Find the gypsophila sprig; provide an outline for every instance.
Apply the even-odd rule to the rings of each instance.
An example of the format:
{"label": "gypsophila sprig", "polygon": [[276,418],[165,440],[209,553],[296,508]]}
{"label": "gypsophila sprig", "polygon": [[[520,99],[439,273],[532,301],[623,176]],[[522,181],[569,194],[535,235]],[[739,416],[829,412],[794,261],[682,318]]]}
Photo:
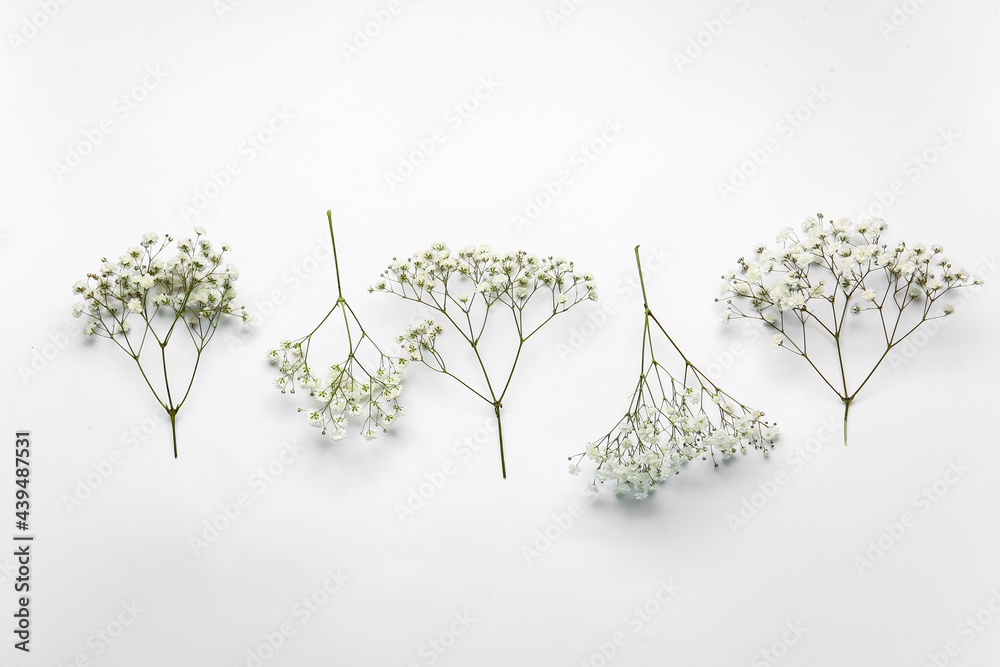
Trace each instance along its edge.
{"label": "gypsophila sprig", "polygon": [[[177,254],[170,255],[168,249],[175,239],[167,235],[162,239],[155,233],[145,234],[138,245],[131,246],[114,263],[104,258],[99,270],[73,285],[72,292],[84,299],[72,307],[72,315],[86,318],[83,335],[108,338],[134,360],[148,387],[170,418],[175,459],[177,455],[176,416],[189,396],[202,354],[224,316],[236,316],[245,321],[248,317],[242,307],[237,311],[232,304],[236,294],[234,285],[239,275],[237,268],[223,259],[230,248],[226,242],[215,248],[207,238],[204,228],[195,227],[195,237],[178,239],[174,245]],[[195,359],[189,380],[171,388],[167,358],[167,347],[180,327],[194,346]],[[155,372],[145,370],[142,353],[147,346],[158,348]],[[178,386],[183,388],[183,393],[176,391]]]}
{"label": "gypsophila sprig", "polygon": [[[409,360],[422,362],[432,370],[452,377],[493,407],[498,426],[502,475],[506,477],[501,414],[502,402],[508,390],[523,347],[546,323],[582,302],[597,299],[596,283],[590,273],[576,270],[572,262],[560,257],[540,257],[523,251],[498,253],[485,245],[464,247],[453,254],[447,244],[438,243],[403,260],[394,260],[371,287],[370,291],[390,292],[406,299],[418,302],[440,313],[441,323],[429,318],[409,327],[397,338]],[[496,318],[498,309],[512,316],[517,335],[513,362],[506,372],[491,375],[479,350],[491,314]],[[444,330],[443,324],[449,325],[469,344],[478,362],[485,384],[478,389],[473,387],[474,380],[461,378],[451,372],[437,346],[437,338]]]}
{"label": "gypsophila sprig", "polygon": [[[401,390],[401,370],[409,364],[408,359],[386,355],[366,332],[342,292],[331,211],[327,211],[333,249],[337,284],[337,301],[312,332],[293,340],[283,339],[278,346],[267,351],[268,360],[280,369],[274,384],[282,393],[295,393],[297,387],[307,391],[317,404],[308,409],[299,408],[298,412],[304,412],[309,423],[333,439],[339,440],[345,437],[347,425],[352,418],[361,422],[361,435],[367,440],[373,440],[406,411],[398,400]],[[346,354],[335,363],[317,368],[308,360],[313,337],[326,321],[338,311],[342,314],[346,341]],[[364,345],[378,357],[377,365],[366,365],[358,355]]]}
{"label": "gypsophila sprig", "polygon": [[[719,388],[686,357],[649,308],[637,245],[635,249],[637,267],[643,295],[645,315],[639,378],[625,414],[606,436],[588,444],[585,451],[570,457],[570,474],[580,474],[580,464],[586,457],[597,465],[591,488],[595,493],[604,482],[613,482],[616,495],[632,494],[636,499],[645,499],[655,487],[679,472],[689,460],[710,458],[718,468],[717,456],[723,459],[752,448],[768,454],[778,436],[778,428],[763,419],[764,412],[747,407]],[[662,334],[683,363],[683,372],[675,375],[655,357],[653,336],[656,330]]]}
{"label": "gypsophila sprig", "polygon": [[[803,222],[801,235],[789,227],[778,234],[775,248],[760,243],[749,258],[739,258],[737,267],[724,275],[720,291],[728,306],[722,314],[723,323],[736,318],[758,319],[775,332],[771,344],[804,358],[844,403],[844,436],[846,445],[849,407],[891,350],[926,322],[953,314],[954,306],[939,302],[949,291],[983,282],[963,269],[957,268],[943,255],[941,245],[886,243],[880,237],[888,226],[881,219],[854,223],[846,219],[830,223],[820,214]],[[881,334],[880,355],[854,389],[848,381],[845,360],[852,350],[844,335],[848,314],[876,322]],[[808,337],[829,337],[835,348],[839,369],[821,369],[809,352]]]}

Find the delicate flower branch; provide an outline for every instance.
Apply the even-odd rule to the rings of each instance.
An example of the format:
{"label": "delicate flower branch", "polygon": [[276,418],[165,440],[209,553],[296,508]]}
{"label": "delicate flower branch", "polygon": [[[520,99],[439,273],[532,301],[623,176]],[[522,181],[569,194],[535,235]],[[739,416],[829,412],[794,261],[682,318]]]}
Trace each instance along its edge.
{"label": "delicate flower branch", "polygon": [[[437,311],[471,347],[482,373],[485,386],[459,377],[450,371],[437,347],[437,337],[445,328],[430,318],[407,327],[405,333],[397,338],[411,360],[420,361],[433,370],[453,378],[493,407],[498,426],[502,475],[506,478],[501,415],[502,402],[508,390],[523,347],[546,323],[583,301],[597,299],[596,286],[590,273],[575,271],[573,263],[561,258],[543,258],[523,252],[495,253],[487,246],[461,248],[454,257],[446,244],[438,243],[404,260],[394,260],[369,290],[391,292],[403,298],[421,303]],[[498,308],[511,316],[517,334],[514,358],[509,370],[499,375],[488,371],[479,349],[490,317]]]}
{"label": "delicate flower branch", "polygon": [[[385,355],[366,331],[343,295],[331,211],[327,211],[333,249],[337,284],[337,298],[335,304],[310,333],[293,340],[283,340],[278,347],[268,351],[268,359],[279,367],[280,373],[273,384],[282,392],[294,394],[297,386],[307,390],[320,406],[306,411],[308,422],[335,440],[344,439],[350,417],[363,417],[361,433],[366,440],[373,440],[401,415],[405,414],[405,408],[397,401],[401,391],[401,370],[409,363],[407,359]],[[308,359],[313,336],[338,309],[342,315],[347,346],[346,357],[329,366],[327,374],[320,379]],[[365,342],[378,355],[378,366],[366,365],[358,355]]]}
{"label": "delicate flower branch", "polygon": [[[130,247],[114,264],[103,258],[100,270],[73,284],[73,292],[84,299],[73,306],[72,313],[75,317],[85,316],[84,336],[107,337],[134,360],[148,387],[170,418],[175,459],[177,455],[176,417],[189,396],[202,354],[215,332],[223,315],[235,315],[232,303],[236,294],[233,286],[240,273],[233,264],[223,265],[223,257],[231,249],[224,243],[217,249],[207,240],[204,228],[195,227],[195,239],[184,238],[176,242],[177,254],[167,259],[161,257],[174,238],[166,236],[162,243],[156,233],[145,234],[140,244]],[[193,344],[195,353],[194,366],[186,383],[170,385],[166,349],[179,325]],[[148,342],[159,348],[157,361],[162,371],[162,388],[156,375],[143,367],[142,353]],[[239,316],[245,321],[247,316],[241,307]],[[141,326],[132,327],[138,319]]]}
{"label": "delicate flower branch", "polygon": [[[598,465],[590,489],[596,492],[599,484],[609,480],[615,481],[615,494],[633,493],[636,499],[646,498],[656,485],[679,473],[682,466],[693,458],[711,459],[717,468],[716,454],[727,459],[738,450],[746,453],[748,445],[767,454],[778,436],[778,428],[761,419],[765,413],[747,407],[719,388],[702,372],[691,363],[659,322],[649,307],[642,273],[638,246],[635,247],[636,260],[643,297],[644,325],[639,379],[625,414],[611,431],[595,442],[588,443],[586,451],[570,457],[570,474],[580,474],[580,463],[586,456]],[[654,357],[652,322],[684,363],[683,373],[676,377]]]}
{"label": "delicate flower branch", "polygon": [[[759,243],[750,259],[740,258],[736,269],[725,274],[720,290],[729,305],[722,315],[723,323],[733,318],[759,319],[776,332],[771,343],[804,358],[844,403],[844,436],[846,445],[849,407],[891,350],[927,321],[953,314],[954,306],[936,303],[949,291],[983,282],[952,266],[939,245],[897,243],[894,247],[880,241],[887,226],[881,219],[855,224],[845,219],[830,223],[821,214],[804,222],[802,239],[789,227],[776,237],[780,245],[775,250]],[[845,368],[848,346],[844,336],[847,313],[857,315],[868,312],[871,319],[878,315],[885,348],[863,379],[851,389]],[[832,338],[840,368],[837,372],[823,371],[810,355],[806,337],[811,334]],[[903,317],[907,309],[916,315]]]}

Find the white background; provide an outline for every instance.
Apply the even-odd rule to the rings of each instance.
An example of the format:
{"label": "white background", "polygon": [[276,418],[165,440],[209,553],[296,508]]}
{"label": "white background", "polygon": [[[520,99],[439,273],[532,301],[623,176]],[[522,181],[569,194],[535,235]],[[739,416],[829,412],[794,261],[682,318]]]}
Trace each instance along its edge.
{"label": "white background", "polygon": [[[1000,152],[1000,12],[990,2],[756,2],[664,3],[638,1],[544,2],[407,2],[292,2],[245,1],[226,12],[209,2],[69,2],[44,15],[41,2],[6,2],[2,13],[4,204],[0,256],[7,277],[2,431],[12,447],[15,428],[33,431],[33,652],[23,656],[4,629],[3,665],[253,665],[262,644],[268,666],[582,664],[762,665],[772,644],[783,665],[921,665],[954,640],[949,665],[984,665],[1000,653],[1000,618],[972,632],[966,623],[1000,591],[995,393],[995,286],[989,281],[923,342],[881,370],[852,409],[850,446],[841,443],[839,402],[817,377],[754,328],[718,323],[717,277],[755,244],[819,211],[833,218],[878,212],[891,224],[885,239],[942,243],[955,262],[989,278],[997,270],[996,157]],[[366,291],[390,259],[440,240],[564,255],[598,275],[602,301],[554,321],[531,342],[504,406],[508,480],[501,480],[490,407],[448,379],[412,369],[403,396],[410,412],[390,437],[326,442],[273,387],[263,352],[281,338],[306,333],[333,302],[335,285],[325,226],[325,210],[334,209],[346,295],[385,345],[416,312],[399,299]],[[234,246],[242,303],[260,314],[255,329],[220,329],[180,420],[180,459],[136,370],[106,340],[87,345],[70,315],[70,285],[151,230],[185,236],[198,224]],[[781,423],[783,437],[771,458],[751,453],[717,469],[698,461],[645,502],[579,494],[588,479],[566,475],[566,457],[611,428],[623,412],[638,368],[642,302],[630,284],[635,244],[643,244],[652,307],[692,359],[715,374],[723,388]],[[195,553],[190,541],[243,492],[252,501],[207,548]],[[398,517],[398,507],[447,461],[456,469],[412,516]],[[391,188],[386,177],[439,127],[444,138],[412,174]],[[564,169],[571,183],[526,225],[513,220]],[[306,620],[294,607],[338,571],[348,579]],[[67,174],[56,167],[103,122],[113,129]],[[244,141],[268,127],[275,109],[293,117],[251,160]],[[932,504],[914,499],[954,464],[968,469]],[[184,211],[231,160],[240,171],[195,211]],[[12,558],[2,557],[2,616],[13,625]],[[133,603],[143,610],[110,645],[97,638]],[[762,505],[739,531],[726,520],[752,499]],[[272,656],[265,639],[285,622],[295,631]],[[13,529],[12,454],[1,501]],[[259,492],[250,477],[269,464],[281,474]],[[880,537],[889,550],[866,566],[857,562]],[[916,521],[897,538],[885,532],[908,511]],[[374,35],[353,54],[344,50],[366,25]],[[741,167],[750,174],[734,192],[719,192]],[[608,121],[624,127],[608,144],[597,140]],[[668,603],[655,601],[663,581],[680,587]],[[459,454],[465,438],[487,443],[469,458]],[[753,494],[784,472],[773,498]],[[451,108],[464,102],[477,108],[458,123]],[[277,464],[284,443],[295,441],[292,463]],[[554,523],[577,503],[577,515],[565,529]],[[101,479],[115,450],[124,462]]]}

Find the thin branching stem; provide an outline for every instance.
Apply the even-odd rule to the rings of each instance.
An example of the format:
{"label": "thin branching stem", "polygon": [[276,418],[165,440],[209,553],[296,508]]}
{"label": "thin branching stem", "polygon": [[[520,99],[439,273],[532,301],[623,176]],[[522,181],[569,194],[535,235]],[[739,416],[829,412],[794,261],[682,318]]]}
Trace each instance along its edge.
{"label": "thin branching stem", "polygon": [[[774,250],[759,245],[750,261],[740,257],[737,269],[724,276],[724,294],[729,296],[724,321],[734,317],[761,320],[777,331],[773,343],[803,357],[844,404],[844,440],[847,445],[847,428],[850,406],[894,348],[927,321],[952,314],[954,308],[946,304],[937,315],[931,310],[935,303],[951,290],[982,283],[963,270],[957,269],[943,256],[941,247],[918,244],[910,247],[903,241],[893,247],[881,242],[881,233],[887,227],[883,221],[866,222],[855,225],[845,220],[829,224],[819,215],[804,224],[805,237],[800,239],[789,227],[779,237],[780,246]],[[862,381],[852,390],[848,380],[849,350],[845,334],[847,312],[858,315],[867,311],[878,312],[884,348]],[[820,368],[810,357],[807,338],[811,334],[824,334],[831,338],[836,351],[837,369],[832,373]],[[829,303],[831,320],[827,322],[808,306],[815,298]],[[919,304],[919,312],[906,322],[919,318],[914,325],[904,324],[904,312],[914,304]],[[785,326],[785,314],[793,314],[801,322],[797,332]],[[813,284],[809,271],[819,272],[826,277]],[[749,302],[750,308],[739,308],[739,302]],[[838,377],[841,389],[829,379]],[[807,320],[819,328],[806,327]]]}
{"label": "thin branching stem", "polygon": [[[450,325],[472,349],[481,378],[475,382],[461,378],[447,369],[437,349],[437,337],[445,328],[430,318],[408,326],[400,339],[408,358],[422,362],[436,372],[449,375],[493,407],[497,421],[502,475],[506,479],[506,466],[501,417],[503,402],[513,384],[514,374],[521,360],[524,345],[548,322],[583,301],[597,298],[592,276],[574,270],[571,263],[561,259],[535,257],[524,252],[496,254],[484,246],[461,249],[454,257],[446,244],[434,244],[431,248],[414,254],[406,260],[393,262],[370,290],[394,293],[404,299],[420,303],[440,314],[442,321]],[[509,309],[516,337],[512,363],[503,369],[489,368],[481,350],[491,313],[497,307]],[[528,308],[535,294],[541,291],[551,292],[551,307],[546,312],[537,300]],[[533,313],[542,313],[537,324],[531,323]],[[461,316],[453,312],[455,307],[461,311]]]}

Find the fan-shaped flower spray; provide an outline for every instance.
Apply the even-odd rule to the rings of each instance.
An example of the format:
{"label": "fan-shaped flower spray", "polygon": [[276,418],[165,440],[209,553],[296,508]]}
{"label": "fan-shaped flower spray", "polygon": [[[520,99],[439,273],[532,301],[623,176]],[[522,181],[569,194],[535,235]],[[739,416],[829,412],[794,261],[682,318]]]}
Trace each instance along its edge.
{"label": "fan-shaped flower spray", "polygon": [[[295,393],[297,387],[307,390],[318,405],[306,410],[299,408],[299,412],[306,412],[308,422],[336,441],[344,438],[349,420],[355,418],[362,422],[361,435],[367,440],[373,440],[406,411],[398,399],[401,392],[401,371],[408,363],[408,359],[385,355],[364,328],[343,294],[331,211],[327,211],[337,282],[337,298],[333,306],[311,332],[298,338],[281,340],[279,346],[268,350],[268,359],[280,369],[274,384],[282,393]],[[339,311],[342,317],[347,349],[343,357],[319,373],[309,358],[313,337],[328,319]],[[377,365],[364,363],[358,353],[366,344],[377,358]]]}
{"label": "fan-shaped flower spray", "polygon": [[[887,226],[881,219],[854,223],[846,219],[827,223],[821,213],[803,222],[801,239],[789,226],[777,236],[778,246],[773,249],[762,243],[755,247],[750,259],[740,257],[736,269],[724,274],[720,292],[728,305],[722,316],[723,323],[735,317],[759,320],[776,332],[771,343],[803,358],[844,403],[844,437],[846,446],[849,407],[891,351],[928,321],[951,315],[955,307],[938,301],[954,289],[981,284],[982,280],[951,264],[938,245],[897,243],[891,246],[880,239]],[[869,320],[879,317],[882,351],[861,381],[851,389],[844,362],[852,347],[844,336],[848,313]],[[823,371],[810,355],[808,335],[830,337],[835,348],[839,369]]]}
{"label": "fan-shaped flower spray", "polygon": [[[217,249],[207,240],[204,228],[195,227],[195,239],[185,238],[176,241],[177,255],[164,259],[163,254],[174,238],[167,236],[161,241],[156,233],[145,234],[139,245],[130,247],[114,264],[103,258],[100,270],[73,284],[73,293],[83,296],[83,302],[74,305],[72,311],[74,317],[86,316],[84,335],[108,338],[133,359],[148,387],[170,418],[175,459],[177,455],[176,417],[189,397],[202,355],[225,314],[247,319],[246,311],[235,312],[232,303],[236,295],[234,284],[240,274],[233,264],[224,264],[224,256],[231,249],[225,242]],[[187,382],[171,386],[167,358],[167,348],[178,328],[186,333],[194,347],[194,364]],[[162,388],[156,373],[144,369],[142,355],[147,346],[155,344],[162,373]]]}
{"label": "fan-shaped flower spray", "polygon": [[[524,251],[495,253],[486,245],[462,247],[454,256],[446,244],[438,243],[403,260],[394,260],[369,290],[391,292],[405,299],[418,302],[440,313],[443,321],[448,323],[472,349],[486,385],[473,388],[474,379],[462,379],[450,370],[437,346],[437,340],[445,327],[430,318],[409,326],[397,339],[411,360],[420,361],[436,372],[450,376],[493,407],[498,427],[502,473],[506,479],[501,409],[524,345],[548,322],[582,302],[597,299],[596,285],[590,272],[576,271],[572,262],[556,257],[542,258]],[[494,318],[510,315],[516,330],[516,349],[510,369],[499,375],[489,373],[481,351],[481,345],[491,314]]]}
{"label": "fan-shaped flower spray", "polygon": [[[718,467],[717,455],[724,459],[750,447],[768,453],[778,435],[778,427],[763,420],[764,412],[747,407],[719,388],[687,358],[650,309],[642,273],[639,249],[637,245],[635,251],[638,273],[643,296],[644,322],[639,377],[624,416],[605,436],[588,444],[585,451],[570,457],[570,474],[579,474],[582,460],[589,457],[597,466],[591,490],[597,492],[599,483],[614,481],[616,494],[632,493],[636,499],[645,499],[656,485],[677,474],[685,463],[696,458],[711,459]],[[683,372],[676,376],[657,359],[654,349],[654,336],[661,333],[684,364]]]}

